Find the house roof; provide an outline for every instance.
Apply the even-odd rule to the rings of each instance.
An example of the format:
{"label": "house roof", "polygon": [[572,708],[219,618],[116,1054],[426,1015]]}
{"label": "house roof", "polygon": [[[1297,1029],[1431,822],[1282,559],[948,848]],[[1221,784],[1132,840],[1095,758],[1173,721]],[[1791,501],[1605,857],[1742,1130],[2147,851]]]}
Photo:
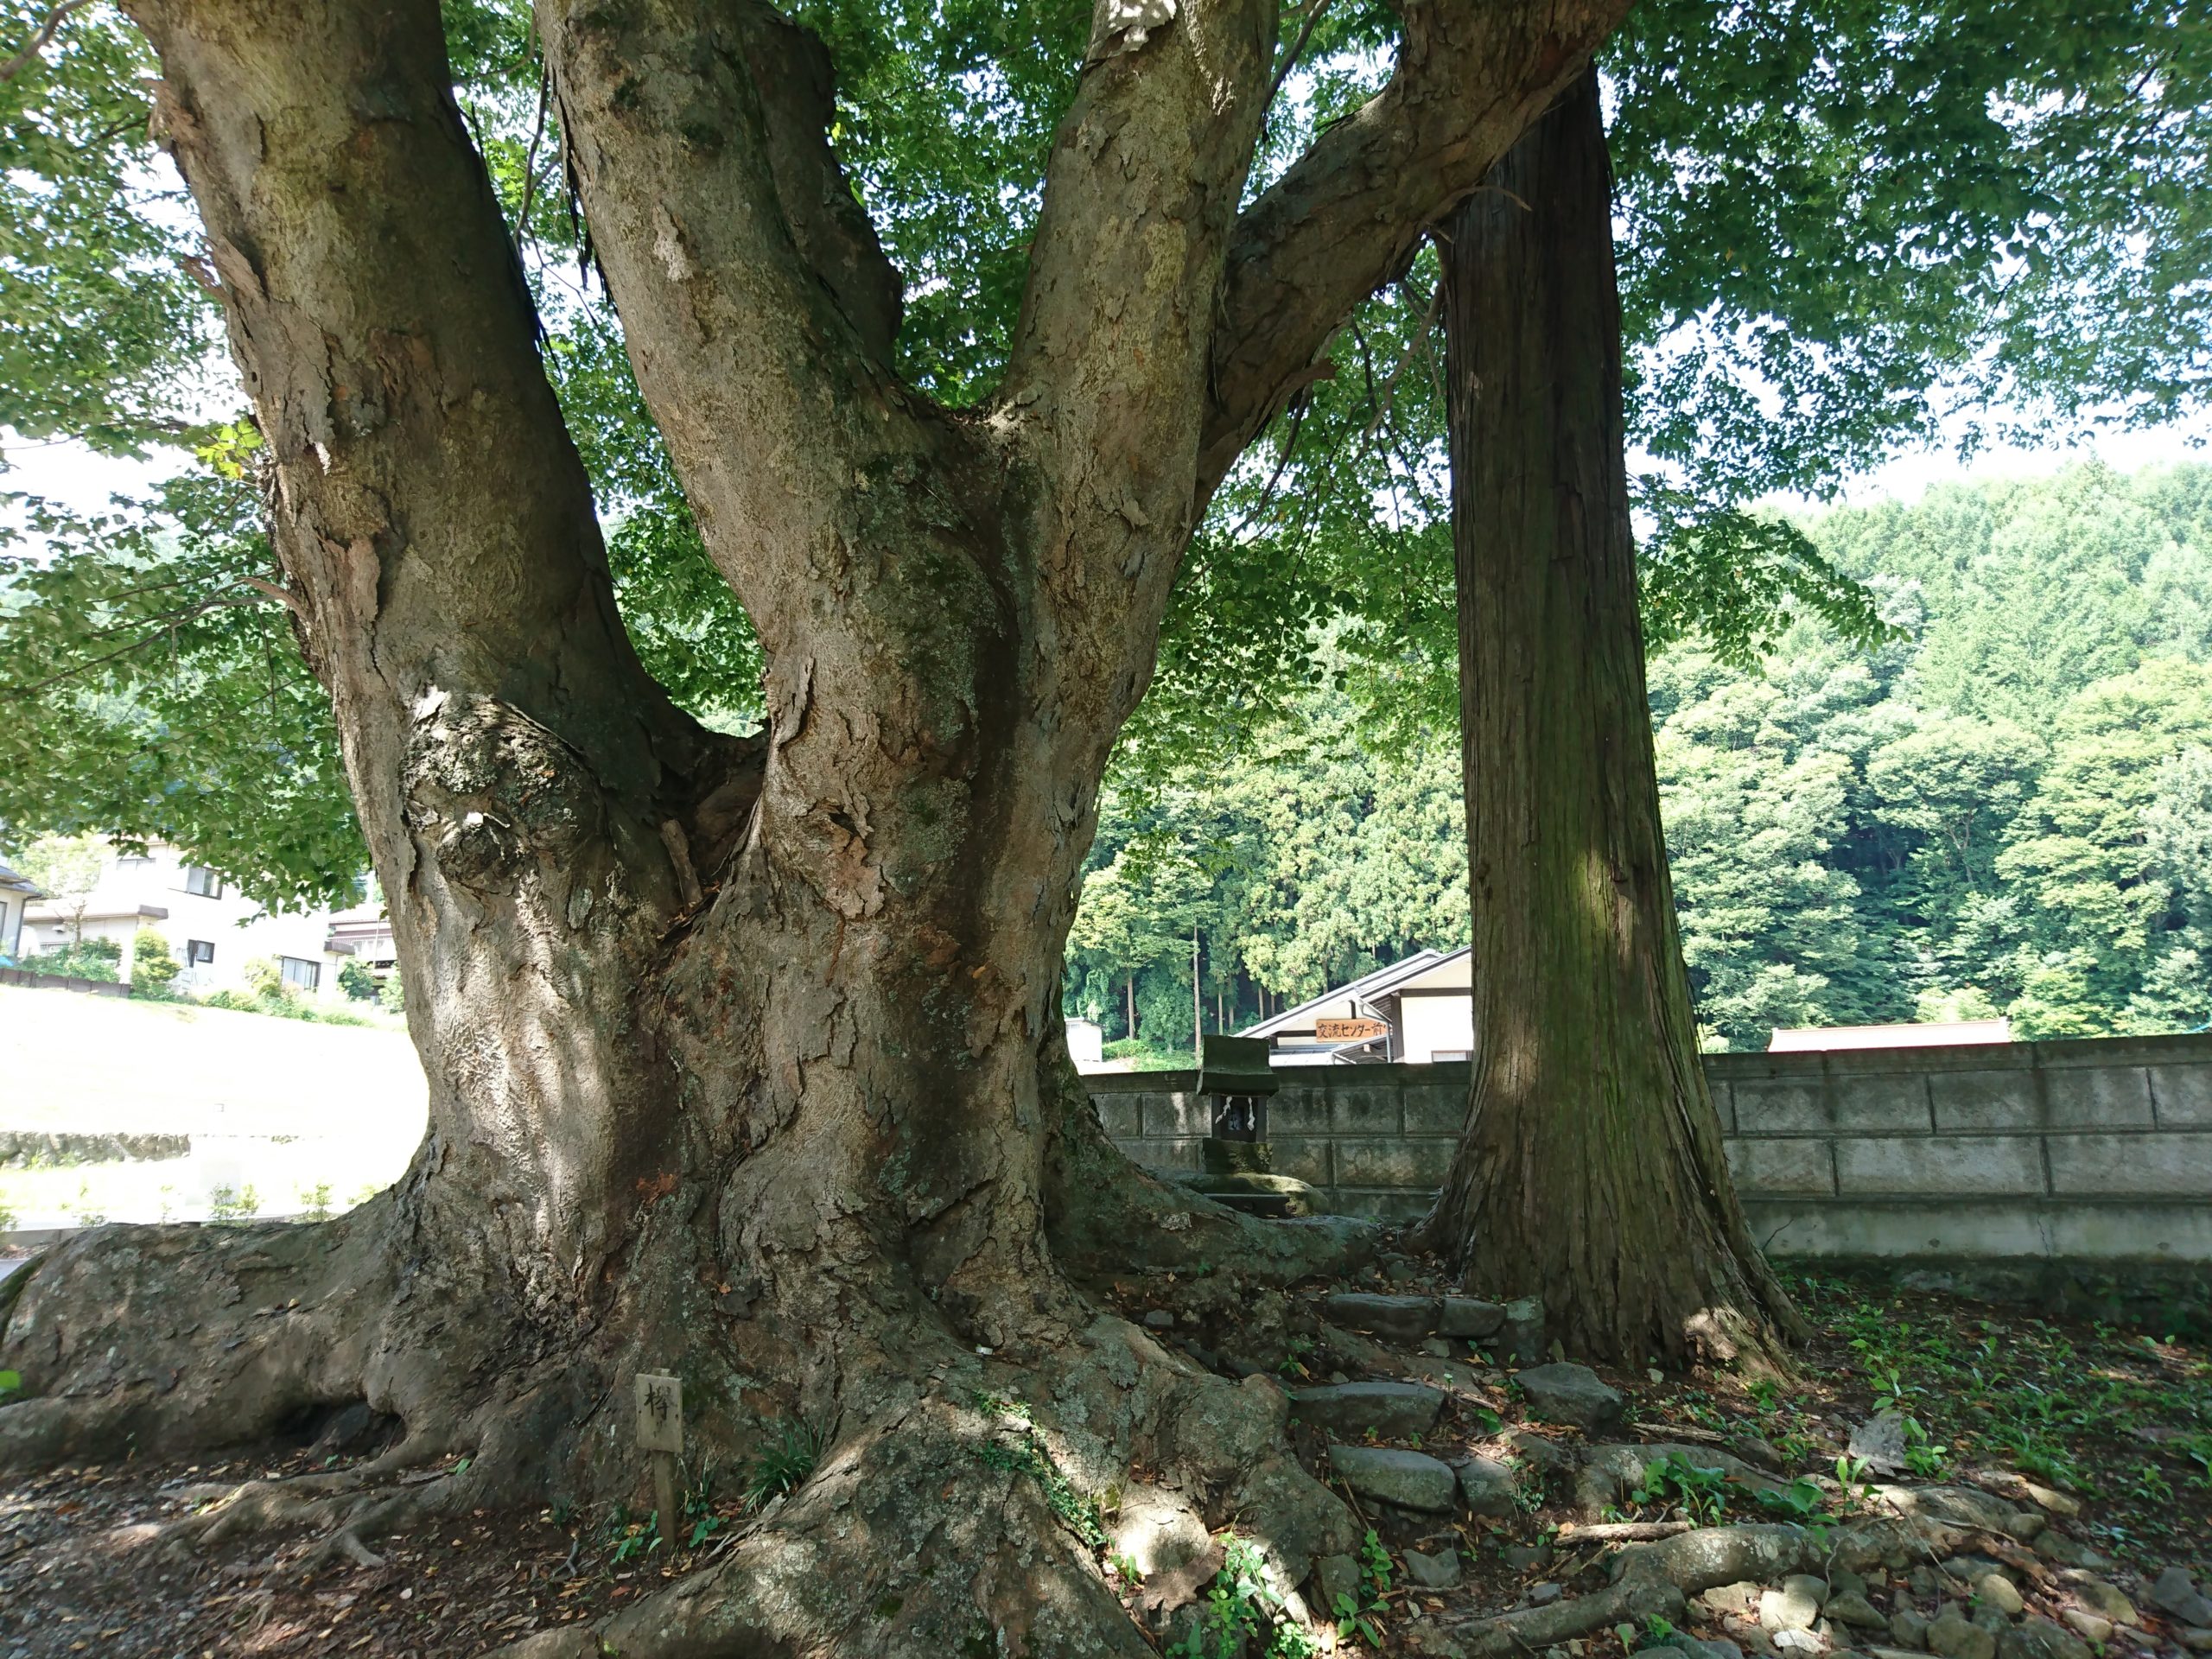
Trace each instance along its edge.
{"label": "house roof", "polygon": [[3,862],[0,862],[0,888],[22,893],[27,898],[42,898],[46,896],[31,880]]}
{"label": "house roof", "polygon": [[1370,1001],[1414,984],[1471,956],[1471,947],[1462,947],[1448,952],[1425,950],[1363,982],[1358,996],[1361,1001]]}
{"label": "house roof", "polygon": [[1816,1028],[1773,1028],[1768,1052],[1811,1052],[2009,1043],[2012,1040],[2009,1020],[2002,1018],[1981,1020],[1896,1024]]}
{"label": "house roof", "polygon": [[1248,1037],[1266,1037],[1309,1021],[1306,1018],[1333,1003],[1370,1001],[1425,971],[1466,952],[1446,953],[1427,948],[1340,987],[1335,988],[1244,1029],[1237,1034]]}

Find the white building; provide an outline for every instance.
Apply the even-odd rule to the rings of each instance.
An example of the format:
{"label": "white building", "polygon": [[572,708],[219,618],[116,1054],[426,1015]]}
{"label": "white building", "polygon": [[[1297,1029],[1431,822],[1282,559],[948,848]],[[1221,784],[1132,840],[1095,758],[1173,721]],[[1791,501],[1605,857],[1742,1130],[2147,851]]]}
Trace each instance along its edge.
{"label": "white building", "polygon": [[1473,1046],[1470,949],[1464,947],[1448,953],[1427,949],[1248,1027],[1240,1035],[1270,1039],[1272,1065],[1466,1060]]}
{"label": "white building", "polygon": [[2008,1044],[2013,1040],[2009,1019],[2000,1017],[1978,1020],[1811,1028],[1772,1028],[1768,1052],[1827,1052],[1912,1047]]}
{"label": "white building", "polygon": [[124,950],[123,978],[129,980],[133,942],[141,928],[160,934],[182,968],[176,987],[199,995],[219,989],[252,990],[247,966],[259,960],[274,960],[284,981],[300,993],[338,999],[337,969],[352,951],[333,949],[333,913],[326,909],[288,915],[272,912],[238,892],[211,869],[187,863],[175,849],[155,843],[143,855],[110,852],[95,886],[82,899],[48,897],[31,899],[23,919],[21,961],[67,947],[77,938],[112,940]]}
{"label": "white building", "polygon": [[39,890],[29,879],[0,862],[0,958],[14,959],[22,953],[20,937],[27,905],[42,896]]}

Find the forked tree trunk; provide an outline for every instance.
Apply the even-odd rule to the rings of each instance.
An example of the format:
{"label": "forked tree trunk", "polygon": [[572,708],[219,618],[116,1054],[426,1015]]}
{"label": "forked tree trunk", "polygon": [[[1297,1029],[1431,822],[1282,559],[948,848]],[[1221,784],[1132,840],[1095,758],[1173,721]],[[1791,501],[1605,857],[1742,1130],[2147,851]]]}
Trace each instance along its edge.
{"label": "forked tree trunk", "polygon": [[[639,666],[615,612],[588,486],[535,353],[531,302],[480,161],[453,102],[435,0],[125,0],[161,55],[158,122],[200,207],[238,360],[268,446],[272,526],[308,659],[327,688],[409,985],[409,1025],[429,1079],[430,1134],[395,1190],[323,1227],[114,1229],[73,1241],[0,1287],[0,1353],[29,1396],[0,1411],[0,1464],[232,1442],[360,1402],[402,1431],[387,1458],[231,1503],[212,1527],[315,1518],[356,1531],[502,1500],[629,1495],[641,1478],[621,1403],[637,1370],[678,1372],[696,1451],[740,1459],[775,1420],[805,1419],[834,1439],[816,1478],[679,1594],[646,1599],[601,1629],[619,1652],[1148,1653],[1033,1476],[1042,1456],[1080,1493],[1158,1478],[1161,1503],[1252,1532],[1294,1584],[1316,1551],[1348,1547],[1350,1516],[1288,1454],[1280,1394],[1203,1374],[1103,1310],[1082,1280],[1193,1261],[1277,1281],[1343,1260],[1356,1228],[1253,1224],[1143,1177],[1108,1146],[1066,1062],[1058,1018],[1063,950],[1109,744],[1144,689],[1176,563],[1209,494],[1347,310],[1504,147],[1618,13],[1610,1],[1444,7],[1414,20],[1404,71],[1239,217],[1275,50],[1268,0],[1195,0],[1145,32],[1108,7],[1052,158],[1006,385],[982,410],[940,410],[892,374],[899,287],[829,148],[830,67],[817,41],[750,0],[542,0],[536,11],[574,174],[637,371],[715,559],[761,637],[768,721],[758,740],[721,739],[677,711]],[[439,1479],[392,1485],[400,1470],[443,1462]]]}
{"label": "forked tree trunk", "polygon": [[1745,1230],[1703,1070],[1675,916],[1656,782],[1624,455],[1619,318],[1611,231],[1611,181],[1597,78],[1586,73],[1449,220],[1442,239],[1466,811],[1472,908],[1474,1051],[1469,1114],[1460,1146],[1425,1234],[1476,1285],[1543,1296],[1549,1325],[1571,1351],[1622,1361],[1769,1344],[1795,1317]]}

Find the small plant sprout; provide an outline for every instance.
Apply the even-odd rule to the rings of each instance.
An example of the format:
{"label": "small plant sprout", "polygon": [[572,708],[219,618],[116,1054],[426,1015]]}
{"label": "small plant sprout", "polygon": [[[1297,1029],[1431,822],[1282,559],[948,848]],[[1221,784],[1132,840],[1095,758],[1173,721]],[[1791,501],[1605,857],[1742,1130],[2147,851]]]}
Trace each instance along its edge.
{"label": "small plant sprout", "polygon": [[1250,1652],[1262,1659],[1315,1659],[1320,1649],[1316,1639],[1289,1613],[1287,1601],[1266,1557],[1249,1541],[1231,1533],[1224,1538],[1224,1564],[1207,1591],[1198,1620],[1181,1643],[1169,1650],[1172,1659],[1236,1659]]}
{"label": "small plant sprout", "polygon": [[774,1425],[751,1463],[744,1484],[744,1503],[748,1510],[758,1510],[798,1487],[812,1474],[826,1443],[824,1435],[804,1421],[791,1420]]}

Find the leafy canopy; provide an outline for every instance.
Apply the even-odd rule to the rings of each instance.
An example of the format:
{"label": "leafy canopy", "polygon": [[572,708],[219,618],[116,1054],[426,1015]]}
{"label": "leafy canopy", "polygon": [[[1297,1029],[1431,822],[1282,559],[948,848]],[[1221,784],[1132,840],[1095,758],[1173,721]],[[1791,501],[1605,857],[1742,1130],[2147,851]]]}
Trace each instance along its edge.
{"label": "leafy canopy", "polygon": [[[1948,404],[2001,398],[2024,419],[2163,418],[2202,401],[2212,236],[2201,189],[2212,46],[2179,6],[1980,1],[1963,15],[1845,0],[1748,9],[1670,0],[1642,8],[1609,50],[1633,440],[1648,457],[1647,624],[1654,642],[1697,639],[1745,663],[1802,612],[1863,643],[1886,637],[1871,597],[1792,526],[1745,507],[1774,489],[1816,492],[1933,426]],[[0,182],[0,418],[24,434],[70,433],[113,451],[166,439],[203,453],[194,476],[93,523],[33,515],[36,550],[0,564],[0,827],[10,836],[86,824],[175,840],[264,898],[296,903],[346,891],[363,861],[327,721],[290,643],[254,494],[250,438],[207,421],[212,311],[191,275],[197,240],[175,175],[145,137],[151,64],[118,13],[85,6],[0,86],[10,163]],[[1153,693],[1122,746],[1123,779],[1141,792],[1265,736],[1324,683],[1341,690],[1372,740],[1429,741],[1451,721],[1453,629],[1433,257],[1425,253],[1332,342],[1322,376],[1285,412],[1214,501],[1185,564]],[[1077,76],[1088,7],[805,0],[797,12],[828,40],[839,69],[837,144],[908,283],[899,365],[918,386],[956,405],[988,389],[1016,309],[1043,158]],[[559,126],[520,0],[446,0],[457,95],[521,244],[544,322],[547,365],[598,491],[620,602],[648,667],[687,706],[724,726],[757,718],[758,646],[703,547],[628,369],[563,177]],[[1396,25],[1387,6],[1311,1],[1286,13],[1280,83],[1254,188],[1381,79]],[[29,41],[44,8],[0,0],[0,39]]]}

